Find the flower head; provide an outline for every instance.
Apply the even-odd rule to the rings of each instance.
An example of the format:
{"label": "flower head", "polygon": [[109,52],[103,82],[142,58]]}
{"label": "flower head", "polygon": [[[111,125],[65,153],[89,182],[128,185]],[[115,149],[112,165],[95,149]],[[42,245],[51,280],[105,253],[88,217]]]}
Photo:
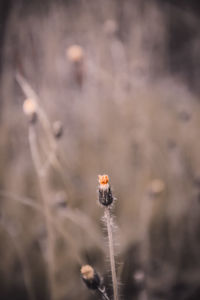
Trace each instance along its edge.
{"label": "flower head", "polygon": [[84,265],[83,267],[82,265],[80,272],[81,272],[81,276],[84,282],[87,286],[89,289],[93,289],[94,290],[98,288],[100,286],[101,282],[99,275],[97,274],[93,268],[89,265]]}
{"label": "flower head", "polygon": [[94,278],[94,269],[89,265],[85,265],[81,267],[81,274],[84,279],[90,279]]}
{"label": "flower head", "polygon": [[99,180],[99,201],[102,205],[106,206],[110,206],[113,202],[114,199],[113,198],[111,188],[109,184],[109,179],[108,175],[100,175],[98,176]]}
{"label": "flower head", "polygon": [[79,62],[83,60],[84,54],[82,47],[78,45],[73,45],[68,48],[67,49],[66,53],[67,57],[69,60],[70,61],[75,63]]}
{"label": "flower head", "polygon": [[161,194],[165,189],[165,183],[160,179],[153,179],[150,184],[149,189],[151,195],[153,196],[157,196]]}
{"label": "flower head", "polygon": [[36,104],[31,98],[29,98],[25,100],[23,104],[23,111],[24,113],[28,118],[31,123],[35,122],[37,113],[37,109]]}
{"label": "flower head", "polygon": [[108,184],[109,180],[109,179],[108,175],[100,175],[98,176],[99,180],[99,184],[101,185],[105,185]]}

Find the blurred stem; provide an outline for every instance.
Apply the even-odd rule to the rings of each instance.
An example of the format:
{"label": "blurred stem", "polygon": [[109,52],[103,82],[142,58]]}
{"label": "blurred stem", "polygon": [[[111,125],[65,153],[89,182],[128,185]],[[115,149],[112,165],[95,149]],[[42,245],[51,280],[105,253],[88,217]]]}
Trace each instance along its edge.
{"label": "blurred stem", "polygon": [[35,297],[33,288],[31,280],[30,268],[29,267],[27,258],[25,253],[24,252],[22,247],[21,244],[16,237],[16,234],[12,232],[12,231],[6,223],[5,220],[0,219],[0,224],[5,231],[11,239],[13,243],[19,259],[21,261],[23,272],[24,277],[24,281],[30,300],[35,300]]}
{"label": "blurred stem", "polygon": [[55,141],[51,133],[51,126],[49,121],[44,111],[39,104],[39,102],[40,102],[37,94],[26,80],[21,74],[17,73],[16,75],[16,79],[18,83],[22,89],[27,98],[30,98],[35,104],[37,108],[37,112],[39,116],[39,118],[45,131],[50,143],[53,148],[55,147]]}
{"label": "blurred stem", "polygon": [[46,187],[46,182],[45,173],[43,172],[42,171],[40,158],[37,147],[37,141],[36,137],[35,128],[33,124],[30,124],[29,129],[29,141],[31,153],[35,169],[38,176],[41,193],[43,201],[44,212],[46,224],[47,232],[47,258],[48,272],[50,285],[50,289],[52,293],[52,298],[54,298],[54,239],[53,232],[51,224],[51,214],[47,197],[48,191]]}
{"label": "blurred stem", "polygon": [[[16,79],[18,83],[23,91],[26,97],[31,99],[33,101],[37,108],[37,113],[41,123],[46,135],[48,141],[49,147],[47,147],[47,152],[46,150],[47,157],[47,161],[46,161],[44,166],[40,165],[39,167],[40,171],[45,173],[47,171],[48,167],[52,165],[55,169],[59,171],[62,177],[62,180],[65,186],[68,187],[66,181],[66,175],[63,170],[63,164],[66,165],[66,163],[63,159],[63,155],[62,158],[62,162],[60,162],[60,160],[57,154],[57,142],[55,138],[52,133],[51,126],[51,125],[45,112],[42,108],[40,104],[39,98],[37,94],[33,89],[29,83],[27,81],[21,74],[17,73],[16,75]],[[69,181],[68,186],[70,183]]]}
{"label": "blurred stem", "polygon": [[114,300],[118,300],[118,291],[117,278],[116,274],[115,259],[114,254],[113,237],[111,221],[110,209],[109,207],[105,207],[105,216],[107,228],[108,235],[109,249],[109,253],[111,268],[112,280],[113,286],[113,290]]}
{"label": "blurred stem", "polygon": [[[62,218],[67,219],[77,225],[81,229],[91,235],[91,237],[99,247],[102,251],[105,251],[101,241],[102,237],[98,234],[97,236],[97,230],[95,226],[91,220],[86,218],[86,216],[76,209],[75,211],[69,208],[66,209],[68,210],[61,215],[59,220],[61,221]],[[0,197],[4,197],[13,200],[22,204],[30,207],[34,209],[40,213],[44,215],[44,210],[43,212],[42,206],[36,203],[35,199],[19,196],[10,192],[0,190]],[[57,220],[56,216],[52,217],[52,214],[50,217],[50,221],[52,225],[55,229],[64,239],[73,249],[77,249],[76,244],[75,246],[75,241],[71,234],[67,233],[69,232],[63,228],[61,223],[57,221]],[[73,250],[73,254],[75,255],[78,262],[82,263],[80,256],[78,251]],[[90,232],[87,228],[91,228]]]}

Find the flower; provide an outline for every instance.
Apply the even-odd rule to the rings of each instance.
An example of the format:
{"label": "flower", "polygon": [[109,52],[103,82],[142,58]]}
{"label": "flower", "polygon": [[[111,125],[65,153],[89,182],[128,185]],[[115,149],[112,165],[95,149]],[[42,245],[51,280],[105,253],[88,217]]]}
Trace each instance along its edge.
{"label": "flower", "polygon": [[80,272],[81,272],[81,276],[84,282],[89,289],[91,289],[95,290],[99,288],[101,284],[101,280],[99,276],[95,271],[90,265],[84,265],[83,267],[82,265]]}
{"label": "flower", "polygon": [[109,184],[109,179],[108,175],[100,175],[98,176],[99,180],[99,202],[104,206],[110,206],[113,202],[113,197],[110,185]]}
{"label": "flower", "polygon": [[89,280],[94,278],[94,269],[89,265],[85,265],[81,267],[81,274],[84,279]]}
{"label": "flower", "polygon": [[99,180],[99,184],[101,185],[105,185],[108,184],[109,180],[109,179],[108,175],[100,175],[98,176]]}
{"label": "flower", "polygon": [[24,113],[28,118],[31,123],[34,123],[36,120],[37,114],[37,110],[36,103],[30,98],[28,98],[24,101],[23,106],[23,111]]}

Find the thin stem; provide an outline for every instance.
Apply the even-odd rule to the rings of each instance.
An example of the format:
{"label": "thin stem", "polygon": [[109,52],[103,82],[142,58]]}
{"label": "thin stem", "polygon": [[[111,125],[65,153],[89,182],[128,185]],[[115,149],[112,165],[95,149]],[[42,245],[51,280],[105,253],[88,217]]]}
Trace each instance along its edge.
{"label": "thin stem", "polygon": [[[47,147],[46,154],[48,158],[44,165],[45,166],[40,165],[40,172],[42,173],[46,173],[48,168],[52,166],[57,170],[58,170],[61,176],[64,186],[68,189],[70,185],[70,181],[66,183],[66,175],[63,169],[63,165],[67,165],[65,160],[63,160],[63,154],[62,157],[62,161],[60,161],[60,157],[59,157],[57,152],[58,152],[57,142],[55,138],[52,133],[51,126],[51,125],[47,116],[45,112],[42,108],[40,104],[40,100],[37,94],[33,89],[31,86],[23,76],[17,72],[16,77],[16,79],[22,90],[27,98],[30,98],[32,102],[33,101],[37,108],[37,113],[41,122],[43,128],[45,132],[48,142],[49,147]],[[50,156],[49,154],[50,151]]]}
{"label": "thin stem", "polygon": [[107,228],[108,235],[109,249],[109,253],[111,268],[112,279],[113,287],[114,300],[118,300],[118,291],[117,280],[115,264],[114,252],[113,239],[112,227],[111,222],[110,209],[109,207],[105,207],[105,216]]}
{"label": "thin stem", "polygon": [[[56,219],[55,217],[50,216],[50,221],[52,225],[55,229],[60,235],[64,240],[69,245],[72,247],[74,256],[78,263],[81,263],[82,261],[80,258],[79,252],[75,249],[77,249],[76,247],[74,238],[66,231]],[[26,198],[14,195],[12,193],[3,191],[0,190],[0,197],[4,197],[8,199],[13,200],[22,204],[30,207],[34,209],[38,212],[45,216],[45,214],[44,210],[42,206],[34,202],[33,199],[29,198],[26,197]]]}
{"label": "thin stem", "polygon": [[103,298],[103,299],[107,300],[111,300],[110,299],[107,294],[105,290],[105,288],[98,288],[98,290],[100,294]]}
{"label": "thin stem", "polygon": [[47,192],[45,172],[44,174],[42,171],[41,164],[39,153],[37,147],[37,140],[34,126],[30,124],[29,131],[29,144],[35,170],[38,176],[39,185],[42,197],[45,218],[47,231],[47,241],[48,245],[47,250],[47,262],[49,279],[52,299],[54,299],[55,289],[54,273],[55,269],[54,260],[54,233],[51,224],[50,220],[51,218],[51,213],[49,205],[47,198],[48,190]]}
{"label": "thin stem", "polygon": [[[85,215],[80,211],[77,209],[74,210],[68,207],[66,212],[62,212],[61,216],[59,216],[59,220],[57,222],[57,216],[50,217],[50,221],[52,225],[58,233],[60,233],[66,242],[76,249],[74,239],[68,232],[68,231],[63,228],[61,222],[61,218],[66,219],[70,221],[89,234],[93,240],[103,252],[105,251],[101,241],[102,237],[98,233],[97,229],[91,220]],[[8,199],[13,200],[22,204],[30,207],[34,209],[40,213],[41,214],[45,215],[44,211],[42,206],[37,203],[36,203],[35,199],[19,196],[10,192],[0,190],[0,197],[3,197]],[[81,263],[80,257],[77,251],[77,257],[79,262]],[[90,228],[89,232],[88,228]]]}
{"label": "thin stem", "polygon": [[45,130],[50,143],[50,144],[54,146],[55,145],[55,141],[51,133],[51,126],[49,121],[44,111],[39,104],[40,101],[39,100],[38,96],[31,86],[21,74],[17,73],[16,75],[16,79],[18,83],[23,91],[27,98],[31,98],[31,99],[35,104],[37,108],[37,112],[42,123],[42,125]]}

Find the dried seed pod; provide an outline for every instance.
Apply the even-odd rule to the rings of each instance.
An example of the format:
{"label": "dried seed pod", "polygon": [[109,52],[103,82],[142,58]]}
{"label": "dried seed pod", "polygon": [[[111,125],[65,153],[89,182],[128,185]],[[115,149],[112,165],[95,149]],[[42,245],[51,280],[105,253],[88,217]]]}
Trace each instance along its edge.
{"label": "dried seed pod", "polygon": [[166,187],[165,188],[165,183],[160,179],[155,179],[153,180],[152,180],[149,187],[149,191],[150,195],[155,197],[156,196],[160,195],[164,191]]}
{"label": "dried seed pod", "polygon": [[56,139],[57,137],[57,139],[61,137],[63,133],[63,126],[61,122],[62,121],[57,120],[59,121],[55,121],[53,124],[53,133],[55,137]]}
{"label": "dried seed pod", "polygon": [[101,286],[101,281],[99,276],[94,269],[94,268],[89,265],[85,265],[81,267],[81,277],[84,282],[89,289],[91,289],[95,290],[100,288]]}
{"label": "dried seed pod", "polygon": [[31,99],[29,98],[25,100],[23,104],[23,111],[26,116],[27,116],[30,123],[35,123],[37,118],[37,108],[35,102]]}
{"label": "dried seed pod", "polygon": [[85,77],[85,65],[84,60],[85,62],[84,55],[85,57],[84,52],[82,47],[78,45],[73,45],[68,48],[67,47],[66,54],[68,59],[71,63],[72,65],[72,69],[71,71],[74,81],[81,87],[83,83],[83,81]]}
{"label": "dried seed pod", "polygon": [[79,62],[83,60],[84,54],[82,47],[78,45],[73,45],[68,48],[67,47],[66,54],[69,60],[70,61],[74,63],[75,63]]}
{"label": "dried seed pod", "polygon": [[99,200],[100,204],[101,204],[105,206],[110,206],[113,202],[113,197],[111,188],[109,184],[109,179],[108,175],[99,175]]}

